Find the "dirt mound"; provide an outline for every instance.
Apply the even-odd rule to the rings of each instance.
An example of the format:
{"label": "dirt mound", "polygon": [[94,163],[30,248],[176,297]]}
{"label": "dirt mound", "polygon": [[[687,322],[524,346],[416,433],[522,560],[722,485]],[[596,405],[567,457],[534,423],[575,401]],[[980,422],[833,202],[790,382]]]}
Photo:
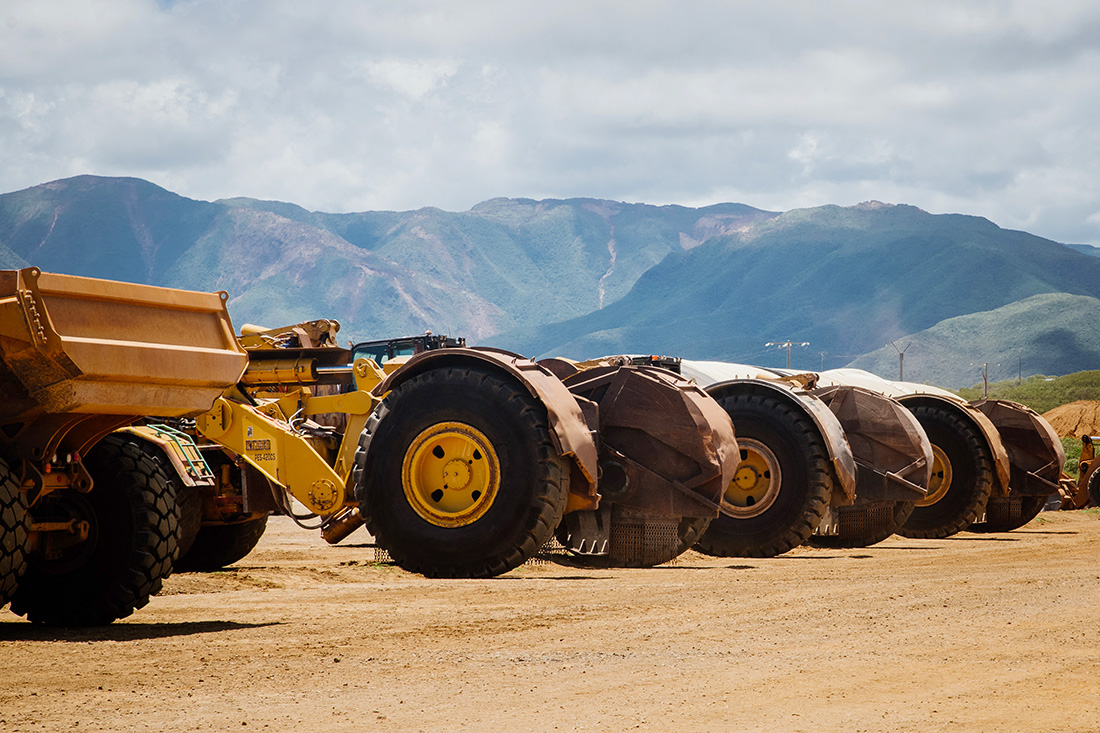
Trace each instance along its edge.
{"label": "dirt mound", "polygon": [[1100,401],[1078,401],[1060,406],[1043,414],[1044,418],[1048,421],[1060,437],[1078,437],[1085,434],[1092,435],[1100,435]]}

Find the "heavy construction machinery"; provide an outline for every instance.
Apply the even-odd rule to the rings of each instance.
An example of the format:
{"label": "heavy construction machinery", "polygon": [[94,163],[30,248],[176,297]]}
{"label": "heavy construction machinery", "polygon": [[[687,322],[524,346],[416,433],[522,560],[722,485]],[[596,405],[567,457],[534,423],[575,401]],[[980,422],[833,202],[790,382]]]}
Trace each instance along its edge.
{"label": "heavy construction machinery", "polygon": [[1057,493],[1065,452],[1055,432],[1041,416],[1023,405],[1002,400],[983,400],[969,403],[950,392],[930,386],[886,380],[861,370],[844,369],[821,372],[820,385],[858,386],[893,398],[911,411],[929,435],[934,457],[933,473],[927,496],[920,500],[898,533],[908,537],[943,538],[966,529],[974,531],[1009,531],[1029,522],[1042,510],[1048,496]]}
{"label": "heavy construction machinery", "polygon": [[737,427],[742,461],[722,501],[722,515],[713,521],[696,546],[700,551],[721,556],[773,557],[808,541],[829,546],[866,546],[880,541],[897,531],[924,495],[930,476],[932,456],[930,443],[915,418],[893,400],[855,386],[819,386],[816,374],[785,372],[738,364],[684,360],[680,371],[703,386],[729,414]]}
{"label": "heavy construction machinery", "polygon": [[[242,326],[241,344],[257,366],[241,386],[251,397],[275,405],[267,408],[272,414],[293,424],[330,463],[352,464],[357,439],[376,400],[366,399],[359,389],[348,366],[366,358],[381,366],[383,374],[391,373],[413,355],[434,349],[465,347],[465,341],[432,334],[356,343],[349,352],[338,349],[338,323],[324,319],[271,330],[249,324]],[[205,441],[198,444],[216,484],[213,490],[185,484],[178,494],[181,511],[180,556],[175,565],[177,570],[214,571],[244,558],[262,538],[269,513],[284,513],[310,529],[322,528],[322,536],[335,544],[360,525],[358,512],[345,511],[338,522],[309,513],[301,516],[283,492],[272,488],[265,477],[246,463],[235,462],[217,442]],[[279,362],[304,360],[308,365],[317,359],[315,375],[312,365],[293,375],[274,373]],[[298,412],[284,415],[278,405],[285,405]],[[318,414],[322,408],[335,411]],[[316,527],[305,524],[316,519]]]}
{"label": "heavy construction machinery", "polygon": [[1080,436],[1082,446],[1079,458],[1077,479],[1063,472],[1060,480],[1062,501],[1059,508],[1065,510],[1081,509],[1090,506],[1096,507],[1100,504],[1100,463],[1096,459],[1096,445],[1100,440],[1100,436],[1084,435]]}
{"label": "heavy construction machinery", "polygon": [[[198,293],[24,270],[0,272],[0,549],[0,603],[37,622],[65,625],[102,624],[126,616],[156,593],[178,557],[182,523],[194,565],[215,564],[240,551],[268,510],[304,508],[333,542],[363,523],[398,565],[431,576],[485,577],[505,572],[531,557],[567,518],[576,551],[635,564],[652,564],[682,549],[681,525],[698,526],[717,514],[720,494],[732,478],[738,453],[731,420],[701,390],[643,367],[622,367],[587,376],[573,392],[547,369],[514,354],[490,349],[447,348],[421,353],[387,371],[335,344],[336,323],[320,321],[235,336],[225,307],[226,293]],[[346,414],[343,435],[309,420],[310,415]],[[313,395],[312,385],[341,384],[335,394]],[[613,476],[606,499],[600,493],[600,472]],[[649,409],[674,405],[670,414]]]}
{"label": "heavy construction machinery", "polygon": [[[533,456],[532,482],[546,483],[545,474],[563,474],[568,490],[565,509],[549,524],[576,554],[617,564],[644,566],[668,561],[692,545],[679,536],[679,527],[704,523],[717,514],[717,499],[732,473],[737,454],[732,423],[699,388],[662,371],[631,366],[586,372],[584,380],[564,381],[545,367],[500,350],[461,348],[462,341],[429,336],[353,345],[352,355],[368,354],[382,360],[388,375],[373,393],[386,399],[359,424],[350,420],[344,437],[360,435],[355,481],[357,505],[335,515],[322,534],[336,542],[362,523],[398,564],[429,575],[453,575],[455,570],[438,566],[438,528],[424,526],[424,521],[450,530],[451,542],[469,521],[462,514],[476,514],[491,489],[490,476],[452,466],[437,477],[435,463],[449,461],[453,452],[488,453],[488,439],[433,427],[439,434],[404,435],[415,427],[428,431],[432,419],[441,419],[446,403],[466,399],[456,418],[473,424],[475,412],[504,411],[507,398],[479,391],[482,375],[468,376],[458,370],[500,364],[539,390],[553,420],[570,409],[583,417],[587,437],[597,445],[595,469],[600,477],[598,494],[595,482],[575,467],[539,468]],[[296,336],[287,329],[269,331],[261,344],[254,335],[242,340],[253,364],[302,358]],[[327,409],[313,397],[296,401],[282,398],[286,416],[307,417]],[[519,422],[494,439],[512,455],[520,451],[510,445],[540,431]],[[524,544],[523,559],[514,558],[497,573],[515,566],[540,549],[541,532]],[[338,349],[327,348],[307,355],[338,363],[349,358]],[[445,483],[449,477],[470,483],[466,499]],[[385,490],[384,486],[404,486],[405,499],[396,499]],[[401,455],[407,443],[418,446],[419,454]],[[478,389],[461,388],[466,383],[478,384]],[[473,575],[497,574],[478,569]],[[410,505],[421,517],[411,517]],[[255,393],[266,399],[275,395]]]}
{"label": "heavy construction machinery", "polygon": [[[1008,531],[1031,521],[1057,487],[1064,453],[1055,433],[1041,417],[1022,405],[989,399],[969,404],[949,392],[921,385],[894,383],[856,370],[802,373],[725,363],[683,361],[682,372],[702,384],[729,412],[737,426],[743,461],[723,501],[723,511],[698,542],[697,550],[719,555],[770,556],[805,542],[829,546],[867,546],[896,532],[905,536],[939,538],[961,531]],[[858,470],[844,470],[852,462]]]}
{"label": "heavy construction machinery", "polygon": [[244,373],[248,358],[235,339],[225,309],[224,294],[189,293],[47,274],[33,268],[0,272],[0,395],[0,490],[4,493],[0,543],[3,553],[0,605],[11,600],[13,610],[41,622],[70,625],[103,623],[129,614],[159,590],[177,552],[178,519],[173,478],[166,454],[154,444],[133,435],[113,432],[147,414],[173,417],[203,412]]}
{"label": "heavy construction machinery", "polygon": [[[718,432],[732,423],[726,413],[699,387],[664,367],[611,357],[582,364],[554,358],[539,363],[563,380],[570,392],[597,406],[600,436],[601,504],[568,513],[556,532],[557,540],[583,565],[649,566],[666,562],[693,546],[713,518],[719,515],[722,495],[733,478],[732,470],[739,462],[737,443]],[[700,471],[712,453],[720,454],[723,471]],[[697,435],[705,439],[691,444],[678,436]]]}
{"label": "heavy construction machinery", "polygon": [[582,363],[559,358],[541,361],[570,384],[592,369],[627,364],[657,367],[676,373],[705,389],[730,416],[737,427],[740,451],[737,471],[719,500],[720,515],[707,525],[683,527],[683,536],[700,536],[695,548],[712,555],[765,557],[780,554],[813,538],[815,542],[836,546],[865,546],[883,540],[900,526],[924,492],[931,468],[931,447],[920,426],[909,412],[891,399],[854,387],[816,388],[816,375],[775,371],[727,363],[687,361],[673,356],[607,356]]}

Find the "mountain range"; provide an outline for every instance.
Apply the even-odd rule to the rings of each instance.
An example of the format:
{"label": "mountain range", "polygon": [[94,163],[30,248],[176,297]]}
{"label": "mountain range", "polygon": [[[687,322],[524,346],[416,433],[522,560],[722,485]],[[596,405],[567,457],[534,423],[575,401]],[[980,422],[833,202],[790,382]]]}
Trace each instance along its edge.
{"label": "mountain range", "polygon": [[80,176],[0,195],[0,266],[38,266],[45,270],[200,290],[227,290],[233,322],[281,325],[321,317],[337,318],[350,341],[433,331],[526,353],[587,358],[609,353],[641,352],[784,366],[788,346],[794,369],[855,365],[895,378],[902,348],[906,379],[959,388],[981,380],[973,364],[987,364],[991,377],[1066,373],[1100,364],[1096,324],[1100,304],[1100,250],[1083,244],[1071,247],[971,216],[930,214],[915,207],[869,202],[851,207],[827,206],[776,213],[733,203],[697,208],[581,199],[553,200],[493,198],[461,213],[428,208],[405,212],[324,213],[287,203],[238,198],[210,202],[187,199],[141,179]]}

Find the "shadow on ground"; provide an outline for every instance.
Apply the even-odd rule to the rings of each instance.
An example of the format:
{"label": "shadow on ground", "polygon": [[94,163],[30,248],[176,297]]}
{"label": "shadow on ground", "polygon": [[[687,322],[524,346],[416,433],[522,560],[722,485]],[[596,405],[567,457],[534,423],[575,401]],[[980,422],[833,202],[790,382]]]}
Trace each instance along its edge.
{"label": "shadow on ground", "polygon": [[244,630],[279,625],[279,622],[245,623],[226,621],[205,621],[170,623],[147,623],[141,622],[117,623],[105,626],[74,628],[62,628],[46,626],[23,621],[0,623],[0,641],[55,641],[78,642],[111,641],[132,641]]}

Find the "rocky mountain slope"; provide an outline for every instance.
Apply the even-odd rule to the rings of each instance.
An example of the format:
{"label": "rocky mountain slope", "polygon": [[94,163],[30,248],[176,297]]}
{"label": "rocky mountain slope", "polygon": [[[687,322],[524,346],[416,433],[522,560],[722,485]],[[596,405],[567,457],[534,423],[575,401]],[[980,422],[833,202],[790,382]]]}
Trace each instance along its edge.
{"label": "rocky mountain slope", "polygon": [[893,377],[898,361],[890,340],[912,341],[907,377],[956,387],[974,382],[970,362],[1022,364],[1023,372],[1063,373],[1100,364],[1100,350],[1087,325],[1100,297],[1100,257],[969,215],[933,215],[914,207],[870,202],[852,207],[825,206],[778,213],[733,203],[697,208],[578,199],[560,200],[492,199],[461,213],[428,208],[407,212],[313,213],[291,203],[238,199],[210,202],[187,199],[140,179],[79,176],[0,196],[0,267],[33,265],[49,270],[193,289],[228,290],[234,321],[276,325],[319,317],[338,318],[348,339],[374,338],[433,330],[534,355],[557,354],[583,358],[614,352],[650,352],[782,366],[786,354],[764,344],[793,340],[792,366],[803,369],[858,364]]}

